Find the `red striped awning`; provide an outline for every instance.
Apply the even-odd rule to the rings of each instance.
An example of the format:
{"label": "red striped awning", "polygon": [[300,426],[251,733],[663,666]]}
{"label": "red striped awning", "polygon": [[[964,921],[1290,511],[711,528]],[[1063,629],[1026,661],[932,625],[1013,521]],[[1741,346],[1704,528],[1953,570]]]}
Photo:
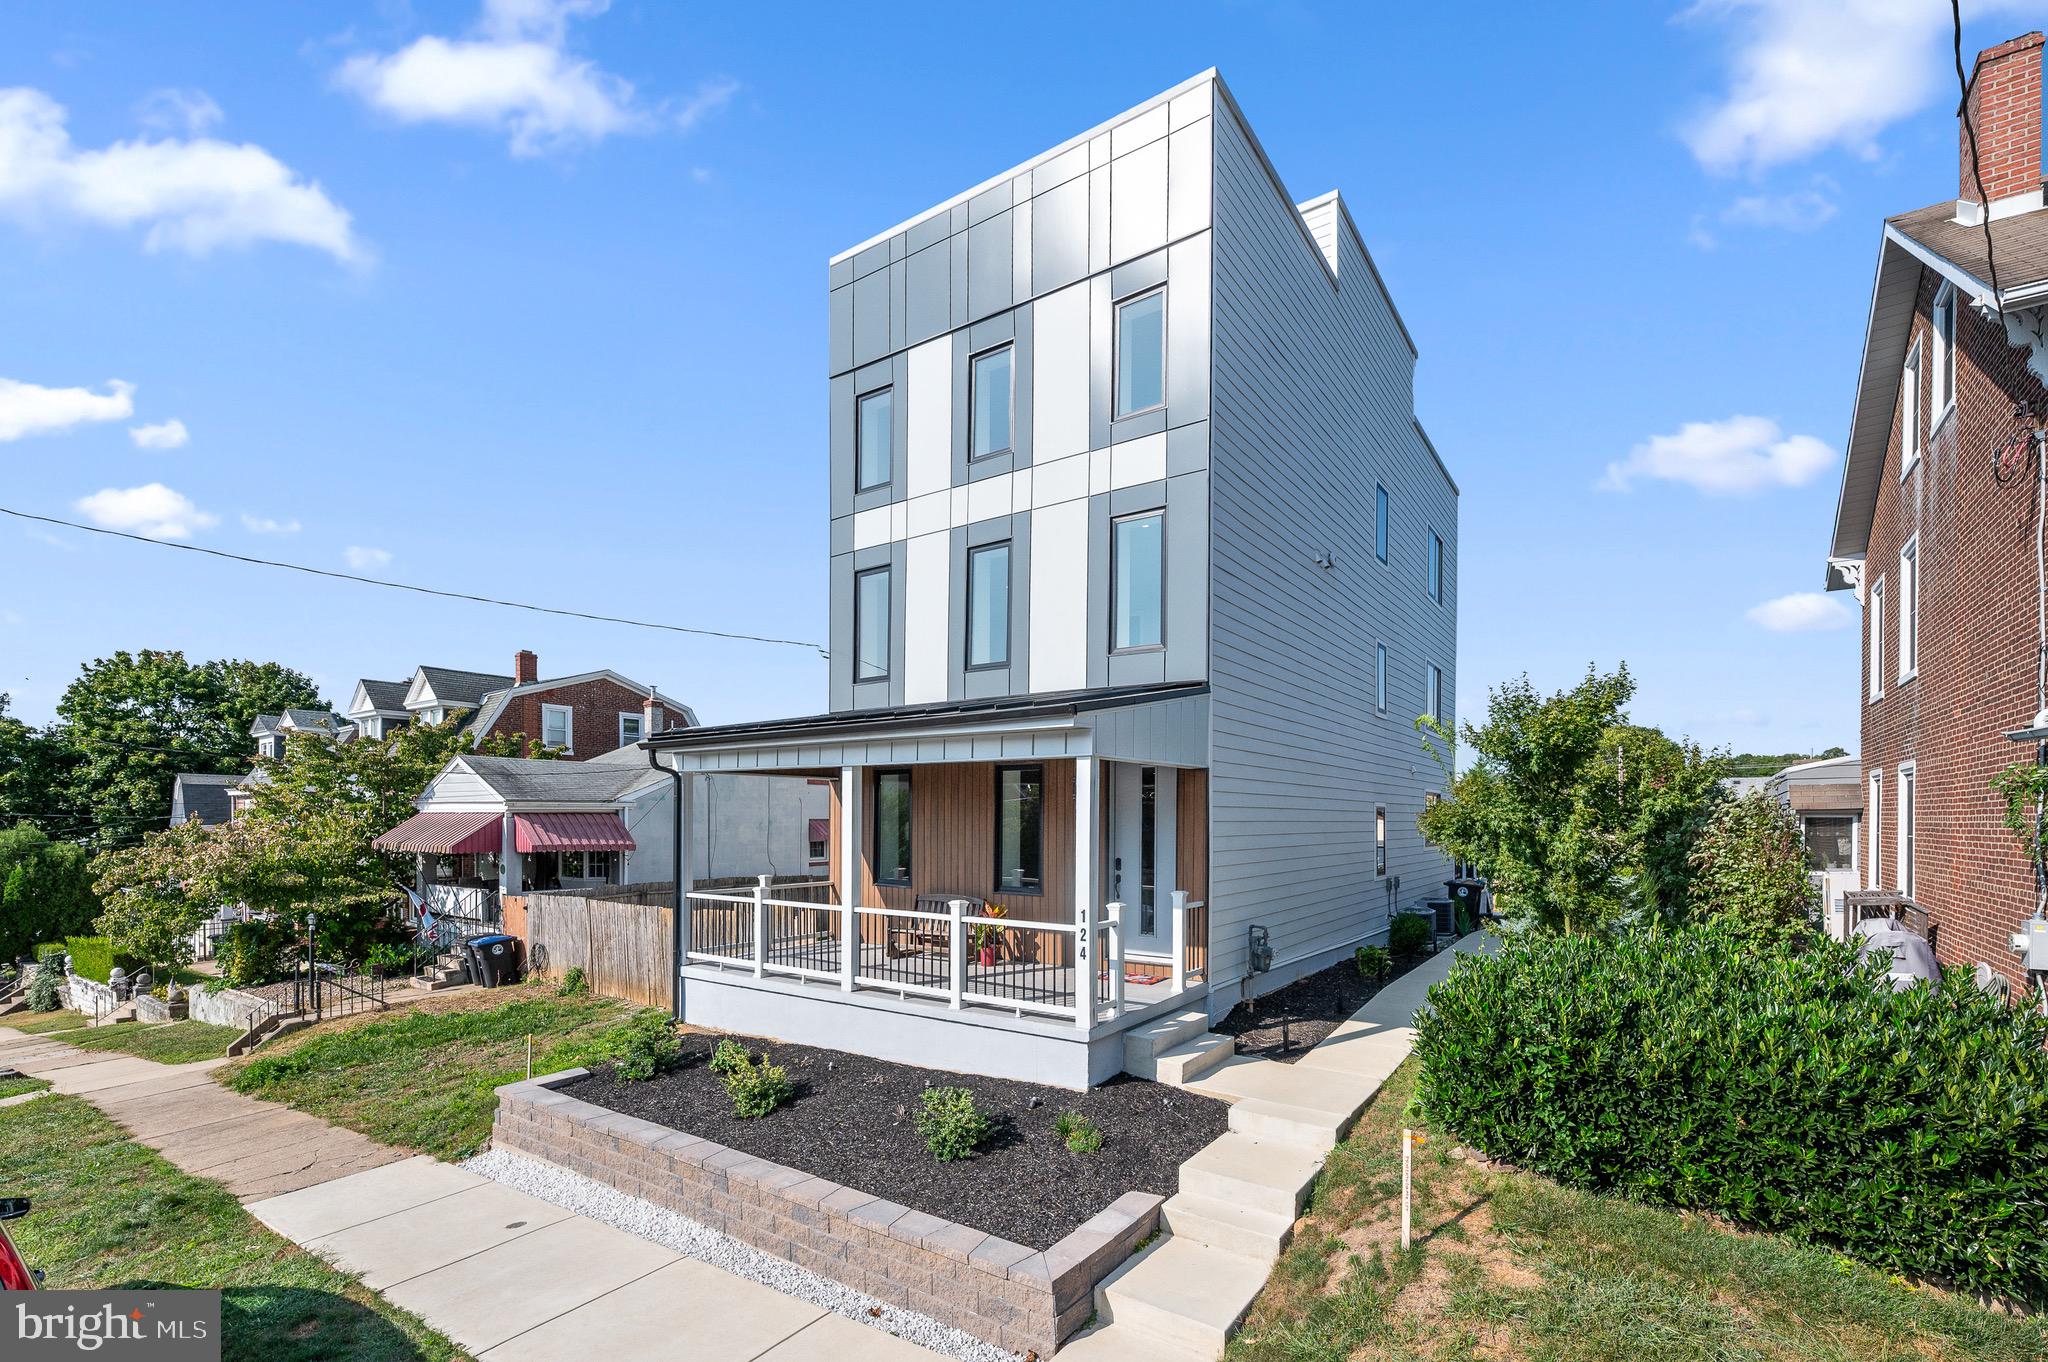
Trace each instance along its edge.
{"label": "red striped awning", "polygon": [[808,838],[812,841],[829,841],[829,834],[830,822],[829,818],[810,818],[808,822]]}
{"label": "red striped awning", "polygon": [[542,851],[634,850],[636,845],[618,813],[546,812],[514,815],[514,847],[520,853]]}
{"label": "red striped awning", "polygon": [[493,853],[501,849],[501,814],[492,812],[436,813],[425,812],[414,815],[373,841],[373,847],[386,851],[455,854]]}

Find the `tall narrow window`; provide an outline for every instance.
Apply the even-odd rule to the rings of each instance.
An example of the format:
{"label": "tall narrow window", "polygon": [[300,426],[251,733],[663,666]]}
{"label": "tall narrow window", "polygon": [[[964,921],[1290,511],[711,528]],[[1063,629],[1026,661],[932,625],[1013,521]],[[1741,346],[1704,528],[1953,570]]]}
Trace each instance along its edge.
{"label": "tall narrow window", "polygon": [[996,766],[995,887],[1000,892],[1033,894],[1042,893],[1043,827],[1043,766]]}
{"label": "tall narrow window", "polygon": [[1164,289],[1159,289],[1119,304],[1116,309],[1115,378],[1116,416],[1120,418],[1164,405]]}
{"label": "tall narrow window", "polygon": [[1432,719],[1441,719],[1441,704],[1442,674],[1440,668],[1434,664],[1430,664],[1427,669],[1426,682],[1426,715]]}
{"label": "tall narrow window", "polygon": [[1005,543],[970,549],[967,560],[967,618],[966,665],[971,668],[1000,667],[1008,665],[1011,627],[1010,603],[1011,545]]}
{"label": "tall narrow window", "polygon": [[1934,387],[1933,401],[1934,423],[1937,427],[1956,398],[1956,339],[1957,317],[1953,284],[1944,284],[1938,293],[1933,313],[1934,361],[1933,369]]}
{"label": "tall narrow window", "polygon": [[547,747],[573,751],[573,708],[568,706],[542,704],[542,742]]}
{"label": "tall narrow window", "polygon": [[1384,486],[1377,486],[1376,491],[1375,556],[1383,565],[1389,561],[1389,495]]}
{"label": "tall narrow window", "polygon": [[1901,393],[1899,405],[1901,429],[1900,445],[1902,452],[1901,479],[1910,473],[1919,460],[1922,444],[1920,413],[1921,352],[1917,343],[1911,351],[1901,376]]}
{"label": "tall narrow window", "polygon": [[1444,596],[1444,543],[1440,535],[1432,530],[1430,534],[1429,581],[1429,595],[1436,604],[1442,604]]}
{"label": "tall narrow window", "polygon": [[1119,651],[1157,647],[1163,645],[1163,510],[1121,518],[1112,523],[1112,649]]}
{"label": "tall narrow window", "polygon": [[1139,934],[1149,937],[1155,935],[1158,929],[1157,916],[1157,767],[1142,767],[1140,786],[1140,867]]}
{"label": "tall narrow window", "polygon": [[1880,700],[1884,693],[1883,681],[1884,671],[1884,626],[1886,583],[1881,576],[1869,589],[1866,609],[1868,628],[1868,658],[1869,696],[1872,701]]}
{"label": "tall narrow window", "polygon": [[1899,679],[1903,682],[1917,674],[1917,654],[1921,575],[1916,536],[1901,549],[1898,570],[1900,586],[1898,633],[1898,655]]}
{"label": "tall narrow window", "polygon": [[893,388],[884,388],[858,397],[856,401],[856,436],[857,490],[863,492],[887,485],[893,480]]}
{"label": "tall narrow window", "polygon": [[971,458],[982,458],[1009,451],[1012,446],[1013,348],[1007,345],[973,357],[970,368]]}
{"label": "tall narrow window", "polygon": [[1385,714],[1387,704],[1387,649],[1384,643],[1376,644],[1375,681],[1375,703],[1376,713]]}
{"label": "tall narrow window", "polygon": [[912,774],[906,770],[879,771],[876,776],[872,873],[877,884],[906,885],[912,883]]}
{"label": "tall narrow window", "polygon": [[1375,810],[1375,876],[1384,876],[1387,872],[1387,812],[1385,806],[1377,806]]}
{"label": "tall narrow window", "polygon": [[1897,815],[1898,819],[1897,852],[1898,861],[1896,889],[1910,898],[1915,891],[1914,856],[1917,772],[1915,766],[1905,765],[1899,768],[1898,776]]}
{"label": "tall narrow window", "polygon": [[889,675],[891,660],[891,576],[889,567],[880,567],[857,573],[855,579],[855,681],[885,680]]}
{"label": "tall narrow window", "polygon": [[1869,777],[1869,805],[1866,815],[1869,828],[1870,843],[1865,888],[1877,889],[1882,887],[1882,874],[1883,778],[1882,771],[1873,771]]}

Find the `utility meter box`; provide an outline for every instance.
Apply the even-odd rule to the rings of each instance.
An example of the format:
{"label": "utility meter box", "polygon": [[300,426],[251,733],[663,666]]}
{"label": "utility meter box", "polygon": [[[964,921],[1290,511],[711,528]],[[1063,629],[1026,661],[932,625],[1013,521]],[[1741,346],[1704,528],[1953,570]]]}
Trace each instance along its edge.
{"label": "utility meter box", "polygon": [[2048,972],[2048,920],[2036,918],[2024,923],[2022,927],[2025,938],[2024,962],[2027,970]]}

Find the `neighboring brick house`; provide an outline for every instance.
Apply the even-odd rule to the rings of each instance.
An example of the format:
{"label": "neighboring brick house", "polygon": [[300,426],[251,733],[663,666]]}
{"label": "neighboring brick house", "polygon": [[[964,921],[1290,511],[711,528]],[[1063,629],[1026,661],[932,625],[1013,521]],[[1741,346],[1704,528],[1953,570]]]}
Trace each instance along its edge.
{"label": "neighboring brick house", "polygon": [[2048,216],[2041,171],[2043,37],[2032,32],[1979,54],[1966,106],[1975,126],[1987,203],[1981,200],[1965,134],[1958,196],[1885,222],[1828,569],[1829,589],[1853,589],[1863,605],[1860,873],[1863,886],[1902,892],[1927,911],[1938,957],[1946,964],[1987,963],[2022,989],[2029,981],[2009,937],[2036,910],[2035,876],[2004,818],[1992,781],[2011,762],[2036,759],[2033,730],[2042,707],[2040,599],[2041,499],[2048,489],[2040,432],[2048,401]]}
{"label": "neighboring brick house", "polygon": [[[568,759],[585,760],[640,741],[649,731],[696,726],[697,719],[689,707],[608,669],[540,680],[536,653],[523,649],[516,654],[511,684],[484,692],[466,729],[480,737],[519,734],[539,740]],[[647,728],[646,703],[653,696],[653,730]]]}

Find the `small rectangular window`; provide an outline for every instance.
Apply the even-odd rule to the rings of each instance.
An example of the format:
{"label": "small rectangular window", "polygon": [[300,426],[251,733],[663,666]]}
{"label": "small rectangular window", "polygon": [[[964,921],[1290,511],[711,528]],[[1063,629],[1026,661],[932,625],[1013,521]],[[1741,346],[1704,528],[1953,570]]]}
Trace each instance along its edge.
{"label": "small rectangular window", "polygon": [[1382,564],[1389,562],[1389,495],[1384,486],[1377,486],[1376,492],[1375,555]]}
{"label": "small rectangular window", "polygon": [[877,884],[908,885],[912,880],[911,773],[906,770],[877,772],[875,791],[873,875]]}
{"label": "small rectangular window", "polygon": [[1112,650],[1123,651],[1163,646],[1163,510],[1121,518],[1112,523]]}
{"label": "small rectangular window", "polygon": [[1442,674],[1440,668],[1431,663],[1427,668],[1426,681],[1426,715],[1432,719],[1441,719],[1441,702]]}
{"label": "small rectangular window", "polygon": [[1919,460],[1922,444],[1920,413],[1921,352],[1917,343],[1911,351],[1901,376],[1900,412],[1902,461],[1901,478],[1911,471]]}
{"label": "small rectangular window", "polygon": [[1855,818],[1845,816],[1809,816],[1802,820],[1801,832],[1809,870],[1814,872],[1845,871],[1853,868],[1855,832]]}
{"label": "small rectangular window", "polygon": [[542,744],[548,747],[573,751],[573,707],[543,704],[542,709]]}
{"label": "small rectangular window", "polygon": [[1385,714],[1387,705],[1387,649],[1384,643],[1376,644],[1375,709],[1380,714]]}
{"label": "small rectangular window", "polygon": [[1935,352],[1934,377],[1934,413],[1937,426],[1956,399],[1956,338],[1957,316],[1953,284],[1944,284],[1938,294],[1934,308],[1933,329]]}
{"label": "small rectangular window", "polygon": [[888,485],[893,479],[893,388],[885,388],[857,397],[855,432],[857,475],[856,490],[863,492]]}
{"label": "small rectangular window", "polygon": [[1898,569],[1901,586],[1900,615],[1898,623],[1898,647],[1899,679],[1903,682],[1917,674],[1917,648],[1921,574],[1916,535],[1901,549]]}
{"label": "small rectangular window", "polygon": [[624,747],[638,742],[642,739],[643,716],[640,712],[621,711],[619,715],[619,746]]}
{"label": "small rectangular window", "polygon": [[1043,826],[1043,766],[996,766],[995,856],[994,881],[997,892],[1035,894],[1042,892]]}
{"label": "small rectangular window", "polygon": [[1914,865],[1917,770],[1911,766],[1900,766],[1898,774],[1899,783],[1897,802],[1898,829],[1897,844],[1898,868],[1895,889],[1909,898],[1915,893],[1915,869]]}
{"label": "small rectangular window", "polygon": [[1436,604],[1442,604],[1444,596],[1444,541],[1433,529],[1430,534],[1429,583],[1429,595]]}
{"label": "small rectangular window", "polygon": [[1375,875],[1382,878],[1387,872],[1387,812],[1385,806],[1377,806],[1375,810]]}
{"label": "small rectangular window", "polygon": [[1164,405],[1164,289],[1159,289],[1117,305],[1115,322],[1116,416],[1120,418]]}
{"label": "small rectangular window", "polygon": [[1004,543],[970,549],[967,559],[967,618],[966,665],[970,668],[990,668],[1007,666],[1011,627],[1010,603],[1011,545]]}
{"label": "small rectangular window", "polygon": [[1883,657],[1886,587],[1885,579],[1881,577],[1871,586],[1867,599],[1869,696],[1872,701],[1880,700],[1884,694],[1883,681],[1884,666]]}
{"label": "small rectangular window", "polygon": [[1873,771],[1869,777],[1868,807],[1865,815],[1869,829],[1870,846],[1865,876],[1865,887],[1871,889],[1882,888],[1882,874],[1883,772]]}
{"label": "small rectangular window", "polygon": [[971,458],[978,459],[1009,451],[1012,447],[1013,347],[1006,345],[973,357],[970,368]]}
{"label": "small rectangular window", "polygon": [[885,679],[890,675],[891,655],[891,576],[889,567],[880,567],[857,573],[855,579],[855,644],[854,679],[860,682]]}

